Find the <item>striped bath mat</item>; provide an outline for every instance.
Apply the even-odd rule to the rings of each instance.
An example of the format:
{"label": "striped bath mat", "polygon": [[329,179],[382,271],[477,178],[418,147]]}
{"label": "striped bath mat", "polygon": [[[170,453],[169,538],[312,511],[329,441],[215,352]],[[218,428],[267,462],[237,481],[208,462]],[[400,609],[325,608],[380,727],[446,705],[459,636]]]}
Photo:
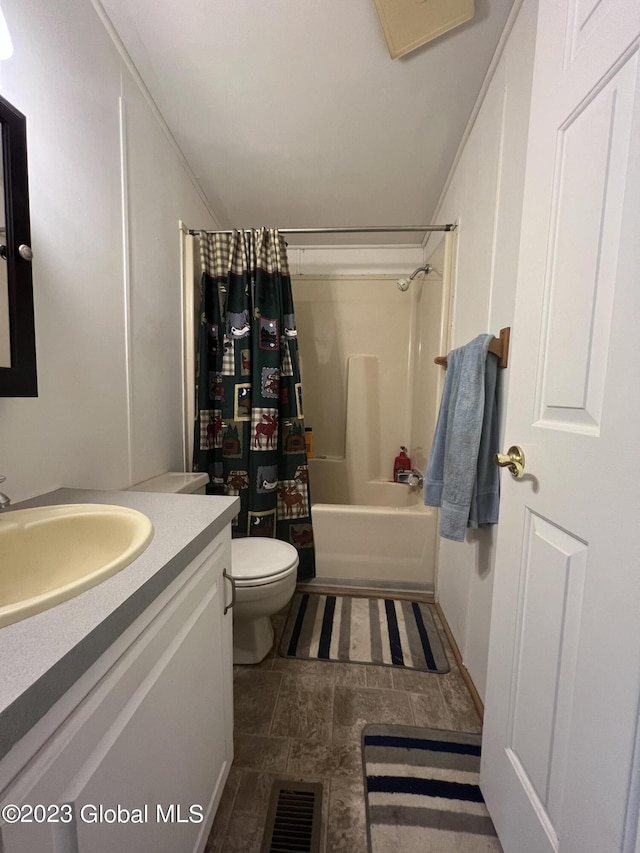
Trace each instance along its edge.
{"label": "striped bath mat", "polygon": [[366,796],[367,826],[371,853],[478,853],[500,853],[502,849],[478,786],[480,763],[480,735],[405,726],[369,725],[364,728],[362,741]]}
{"label": "striped bath mat", "polygon": [[295,593],[280,644],[281,656],[306,659],[387,665],[439,673],[448,672],[450,667],[428,604],[401,600],[301,593]]}

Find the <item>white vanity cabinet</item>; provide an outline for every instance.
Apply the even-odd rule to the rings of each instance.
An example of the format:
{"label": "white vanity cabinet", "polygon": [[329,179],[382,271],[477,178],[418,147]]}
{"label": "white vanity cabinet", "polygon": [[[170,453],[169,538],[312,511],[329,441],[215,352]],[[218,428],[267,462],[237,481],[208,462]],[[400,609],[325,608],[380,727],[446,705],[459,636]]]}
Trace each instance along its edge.
{"label": "white vanity cabinet", "polygon": [[[162,592],[0,763],[1,805],[16,804],[28,816],[28,805],[49,807],[47,812],[35,807],[30,822],[0,823],[2,853],[201,853],[233,758],[232,727],[232,612],[223,613],[233,591],[222,570],[230,568],[230,538],[228,525]],[[39,822],[45,818],[57,817],[57,822]]]}

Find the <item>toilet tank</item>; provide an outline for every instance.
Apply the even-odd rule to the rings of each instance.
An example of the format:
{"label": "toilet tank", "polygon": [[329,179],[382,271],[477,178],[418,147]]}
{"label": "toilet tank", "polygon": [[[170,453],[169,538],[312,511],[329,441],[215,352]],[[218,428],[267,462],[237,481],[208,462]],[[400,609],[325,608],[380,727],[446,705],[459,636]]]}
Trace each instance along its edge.
{"label": "toilet tank", "polygon": [[164,493],[185,493],[206,494],[205,487],[209,480],[208,474],[204,473],[178,472],[167,472],[131,486],[129,490],[136,491]]}

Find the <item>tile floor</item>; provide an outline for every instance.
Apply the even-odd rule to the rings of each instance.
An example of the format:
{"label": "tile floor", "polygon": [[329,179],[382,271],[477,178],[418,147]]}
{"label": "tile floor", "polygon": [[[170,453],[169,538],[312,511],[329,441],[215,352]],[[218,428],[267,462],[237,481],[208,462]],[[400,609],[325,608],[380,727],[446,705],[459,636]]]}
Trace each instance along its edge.
{"label": "tile floor", "polygon": [[259,853],[272,781],[278,778],[323,782],[323,816],[321,853],[367,853],[360,739],[363,726],[368,723],[396,723],[477,732],[482,729],[479,718],[438,619],[434,614],[452,668],[448,674],[440,675],[378,666],[286,659],[277,655],[277,643],[286,619],[285,613],[275,616],[276,646],[262,663],[251,667],[234,667],[235,756],[205,853]]}

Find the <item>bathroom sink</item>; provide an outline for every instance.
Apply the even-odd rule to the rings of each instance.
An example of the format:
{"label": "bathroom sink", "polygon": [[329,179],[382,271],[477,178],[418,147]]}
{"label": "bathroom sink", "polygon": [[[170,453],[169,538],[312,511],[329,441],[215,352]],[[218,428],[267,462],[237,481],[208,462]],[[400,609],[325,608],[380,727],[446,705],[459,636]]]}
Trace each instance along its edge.
{"label": "bathroom sink", "polygon": [[128,565],[148,547],[154,532],[152,522],[139,511],[119,506],[93,504],[78,504],[40,507],[8,512],[0,515],[0,627],[16,622],[73,597],[110,577]]}

